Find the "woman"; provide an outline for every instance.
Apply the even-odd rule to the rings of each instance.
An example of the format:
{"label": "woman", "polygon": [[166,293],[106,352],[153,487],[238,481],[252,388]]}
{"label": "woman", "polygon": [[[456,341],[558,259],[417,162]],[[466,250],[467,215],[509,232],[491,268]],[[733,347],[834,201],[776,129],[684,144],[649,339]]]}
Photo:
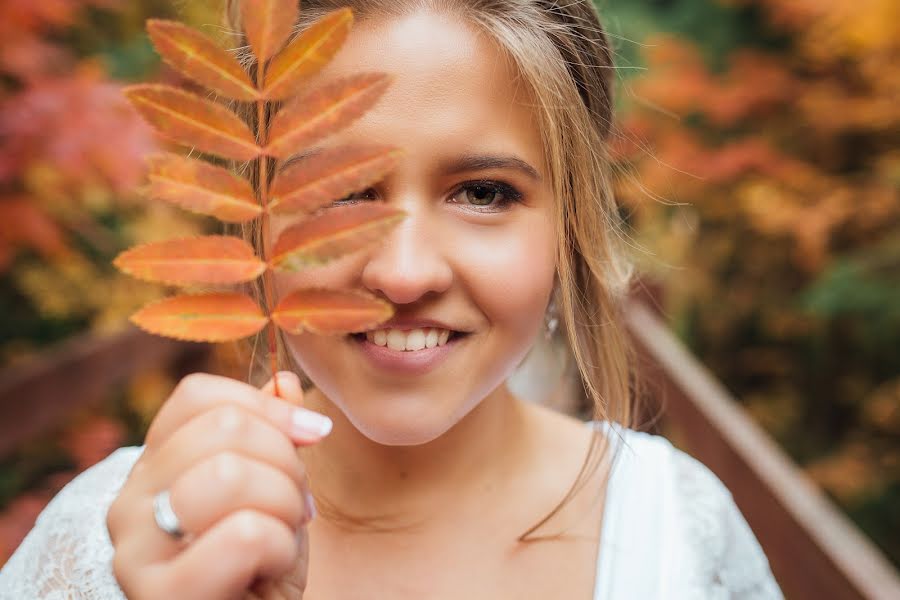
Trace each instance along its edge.
{"label": "woman", "polygon": [[[657,437],[612,424],[629,424],[627,355],[616,308],[630,275],[620,249],[614,202],[604,172],[612,112],[610,50],[593,6],[587,0],[362,0],[351,3],[357,22],[345,46],[311,85],[361,71],[388,71],[396,77],[380,104],[325,145],[369,141],[401,147],[405,152],[396,170],[376,186],[335,203],[388,202],[409,214],[382,244],[315,273],[317,285],[364,288],[396,304],[396,317],[376,331],[341,337],[299,335],[285,339],[286,358],[308,379],[305,392],[295,372],[279,372],[281,399],[237,381],[201,374],[184,379],[156,416],[143,447],[121,449],[74,481],[56,497],[0,576],[3,598],[348,598],[781,598],[765,557],[727,490],[705,467]],[[596,418],[588,424],[516,398],[505,383],[541,335],[553,333],[557,307]],[[304,0],[301,27],[348,1]],[[304,275],[277,281],[282,292],[304,282]]]}

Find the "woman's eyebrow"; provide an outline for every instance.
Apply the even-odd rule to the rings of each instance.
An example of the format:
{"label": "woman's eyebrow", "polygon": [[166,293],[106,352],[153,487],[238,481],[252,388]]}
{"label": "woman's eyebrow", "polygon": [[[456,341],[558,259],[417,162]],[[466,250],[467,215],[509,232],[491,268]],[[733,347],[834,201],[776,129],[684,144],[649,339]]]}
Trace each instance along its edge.
{"label": "woman's eyebrow", "polygon": [[522,172],[539,183],[542,178],[538,171],[527,162],[515,156],[509,155],[497,155],[465,154],[442,163],[443,172],[450,174],[456,174],[461,172],[497,169],[513,169]]}
{"label": "woman's eyebrow", "polygon": [[[497,169],[513,169],[521,172],[538,182],[542,181],[541,175],[534,167],[524,160],[512,155],[464,154],[458,157],[442,162],[441,169],[448,174],[457,174],[462,172]],[[312,148],[297,154],[285,161],[281,168],[315,155],[322,151],[318,148]]]}

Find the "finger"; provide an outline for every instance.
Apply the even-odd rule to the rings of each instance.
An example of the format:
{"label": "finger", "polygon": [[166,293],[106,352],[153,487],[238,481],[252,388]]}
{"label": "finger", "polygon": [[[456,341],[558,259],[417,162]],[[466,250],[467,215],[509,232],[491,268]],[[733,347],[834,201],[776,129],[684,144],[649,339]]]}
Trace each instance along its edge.
{"label": "finger", "polygon": [[220,405],[229,404],[248,410],[267,420],[274,426],[285,433],[299,445],[314,443],[330,432],[333,423],[327,416],[297,406],[259,390],[250,385],[228,378],[198,373],[183,378],[159,412],[151,425],[145,440],[145,454],[149,454],[183,424],[200,414]]}
{"label": "finger", "polygon": [[[264,463],[230,452],[224,452],[196,464],[177,478],[170,489],[170,503],[190,544],[227,515],[240,510],[249,509],[273,516],[295,531],[308,522],[312,515],[312,510],[305,498],[308,489],[305,482],[302,488],[280,471]],[[185,543],[174,538],[160,529],[151,516],[136,522],[129,535],[144,540],[140,549],[135,551],[134,559],[143,564],[169,559],[183,550]]]}
{"label": "finger", "polygon": [[192,467],[177,479],[171,487],[171,501],[174,512],[178,515],[184,530],[195,535],[200,535],[228,514],[241,509],[251,509],[276,517],[292,529],[297,530],[308,517],[304,499],[305,483],[300,487],[281,471],[265,463],[247,458],[231,452],[223,452]]}
{"label": "finger", "polygon": [[225,517],[171,560],[149,565],[143,569],[137,584],[151,591],[147,597],[170,598],[208,598],[213,599],[240,598],[257,576],[277,578],[290,571],[298,557],[298,548],[293,531],[277,518],[251,510],[240,510]]}
{"label": "finger", "polygon": [[308,586],[308,563],[309,559],[308,544],[308,536],[305,532],[297,538],[299,550],[297,559],[289,572],[276,579],[275,578],[259,579],[254,583],[243,600],[259,600],[277,598],[302,598]]}
{"label": "finger", "polygon": [[288,371],[279,372],[260,389],[265,393],[275,395],[275,380],[277,377],[280,398],[294,405],[302,405],[303,399],[303,392],[299,378],[295,373]]}
{"label": "finger", "polygon": [[225,404],[194,417],[165,440],[145,466],[140,482],[135,486],[140,493],[153,494],[168,487],[183,473],[194,465],[226,450],[252,459],[267,463],[285,473],[299,487],[305,484],[305,469],[296,449],[289,439],[267,421],[239,407]]}

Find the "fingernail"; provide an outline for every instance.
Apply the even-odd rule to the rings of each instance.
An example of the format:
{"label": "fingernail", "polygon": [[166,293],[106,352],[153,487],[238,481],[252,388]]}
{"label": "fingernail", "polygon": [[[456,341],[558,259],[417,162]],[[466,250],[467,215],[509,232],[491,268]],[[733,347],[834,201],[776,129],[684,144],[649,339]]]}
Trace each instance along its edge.
{"label": "fingernail", "polygon": [[324,415],[302,408],[298,408],[294,410],[292,417],[292,430],[294,435],[301,438],[316,437],[323,437],[329,433],[334,425],[331,419]]}
{"label": "fingernail", "polygon": [[275,377],[277,377],[279,385],[283,387],[292,384],[297,381],[297,375],[290,371],[280,371],[276,373]]}
{"label": "fingernail", "polygon": [[307,522],[312,520],[317,514],[314,498],[310,491],[305,492],[305,498],[307,513]]}

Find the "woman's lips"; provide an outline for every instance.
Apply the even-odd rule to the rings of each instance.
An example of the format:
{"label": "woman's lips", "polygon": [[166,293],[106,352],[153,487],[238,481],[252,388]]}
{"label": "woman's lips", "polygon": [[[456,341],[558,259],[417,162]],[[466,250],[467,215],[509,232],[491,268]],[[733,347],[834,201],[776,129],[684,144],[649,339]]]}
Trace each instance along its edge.
{"label": "woman's lips", "polygon": [[400,351],[391,349],[385,346],[380,346],[369,341],[363,336],[350,335],[349,340],[362,354],[370,365],[379,370],[400,375],[422,375],[434,369],[445,360],[468,335],[456,333],[452,335],[444,345],[412,351]]}

